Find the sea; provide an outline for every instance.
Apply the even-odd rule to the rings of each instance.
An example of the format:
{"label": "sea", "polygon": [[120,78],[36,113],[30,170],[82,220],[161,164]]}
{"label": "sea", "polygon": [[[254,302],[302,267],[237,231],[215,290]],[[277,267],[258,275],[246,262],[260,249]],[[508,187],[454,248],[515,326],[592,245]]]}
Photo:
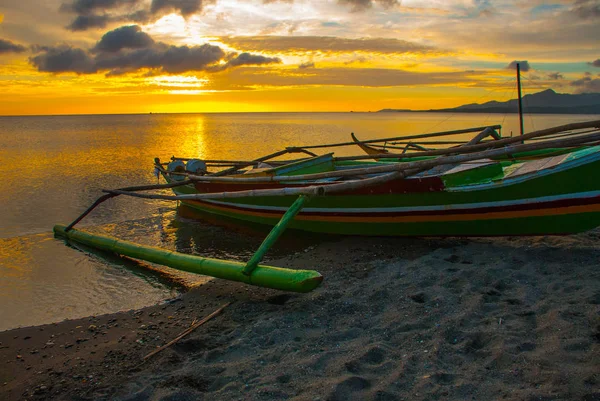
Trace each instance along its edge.
{"label": "sea", "polygon": [[[503,136],[518,135],[519,123],[516,115],[447,113],[349,113],[249,113],[35,116],[0,116],[0,165],[4,172],[0,185],[0,331],[23,326],[35,325],[138,308],[163,302],[178,296],[183,289],[206,282],[210,278],[182,273],[78,246],[54,237],[52,229],[55,224],[68,224],[103,194],[102,189],[158,183],[153,171],[153,158],[169,161],[172,156],[211,159],[249,160],[292,146],[299,146],[350,141],[351,131],[361,140],[501,124]],[[104,203],[81,222],[78,227],[136,242],[203,256],[246,261],[261,243],[269,229],[262,227],[240,226],[190,218],[190,213],[176,203],[120,197]],[[267,255],[267,260],[298,252],[328,238],[288,231]],[[538,115],[525,117],[526,132],[579,121],[598,119],[597,115]],[[320,154],[333,151],[337,155],[360,154],[355,146],[320,150]]]}

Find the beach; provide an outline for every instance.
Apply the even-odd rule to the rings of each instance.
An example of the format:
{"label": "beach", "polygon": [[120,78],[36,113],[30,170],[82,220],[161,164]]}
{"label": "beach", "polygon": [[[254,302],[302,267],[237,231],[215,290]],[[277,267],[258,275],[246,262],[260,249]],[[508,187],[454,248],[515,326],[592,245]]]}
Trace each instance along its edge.
{"label": "beach", "polygon": [[[600,400],[600,273],[598,265],[600,231],[595,231],[568,237],[436,238],[334,238],[268,263],[291,268],[314,268],[326,276],[322,286],[309,294],[294,294],[217,280],[201,285],[170,301],[141,309],[0,332],[0,400],[50,399],[79,400],[417,400]],[[196,320],[200,320],[231,301],[221,313],[173,345],[144,361],[144,356],[173,339]]]}
{"label": "beach", "polygon": [[600,401],[600,59],[598,55],[600,0],[544,1],[493,1],[287,0],[6,0],[0,8],[0,157],[7,172],[0,181],[0,401],[122,401],[253,400],[340,401],[449,400]]}

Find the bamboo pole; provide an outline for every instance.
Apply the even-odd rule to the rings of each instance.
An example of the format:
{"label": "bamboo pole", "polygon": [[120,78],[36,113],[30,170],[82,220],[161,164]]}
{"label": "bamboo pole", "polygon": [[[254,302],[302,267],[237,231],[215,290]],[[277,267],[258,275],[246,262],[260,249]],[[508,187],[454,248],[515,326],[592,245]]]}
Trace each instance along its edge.
{"label": "bamboo pole", "polygon": [[212,174],[212,176],[220,176],[229,174],[256,163],[262,162],[267,160],[273,158],[289,153],[291,153],[291,151],[287,149],[280,151],[261,157],[250,162],[244,163],[240,165]]}
{"label": "bamboo pole", "polygon": [[250,277],[242,273],[246,265],[240,262],[207,258],[165,250],[155,247],[142,245],[99,234],[94,234],[74,229],[67,232],[64,226],[57,224],[54,228],[55,234],[69,239],[101,250],[118,253],[122,255],[163,265],[176,269],[193,273],[245,283],[262,287],[295,292],[308,292],[313,290],[321,284],[323,277],[316,270],[297,270],[261,265],[257,266]]}
{"label": "bamboo pole", "polygon": [[468,146],[473,145],[479,143],[485,138],[489,136],[491,136],[496,140],[500,140],[501,136],[493,129],[489,127],[488,127],[472,139],[464,144],[463,146]]}
{"label": "bamboo pole", "polygon": [[248,262],[242,272],[246,275],[250,275],[262,260],[265,254],[275,243],[285,230],[288,224],[289,224],[302,208],[308,199],[305,195],[301,195],[288,209],[277,224],[273,228],[265,239],[264,239],[259,248]]}
{"label": "bamboo pole", "polygon": [[[593,121],[568,124],[561,126],[546,129],[532,132],[518,137],[509,138],[473,145],[460,147],[460,152],[472,152],[491,147],[499,147],[510,144],[519,143],[526,140],[554,134],[565,131],[572,130],[590,128],[600,128],[600,119]],[[366,155],[346,157],[338,157],[334,160],[359,160],[393,158],[398,158],[398,155],[392,154],[383,154],[379,155]],[[457,148],[452,148],[448,149],[441,149],[417,153],[419,155],[408,155],[402,157],[405,158],[427,156],[435,156],[444,155],[457,152]]]}
{"label": "bamboo pole", "polygon": [[592,128],[594,129],[588,129],[584,131],[578,131],[574,132],[572,131],[560,133],[555,134],[531,139],[532,141],[541,140],[555,139],[567,137],[574,137],[594,132],[598,129],[596,128]]}
{"label": "bamboo pole", "polygon": [[[360,141],[360,143],[366,144],[399,140],[421,139],[426,138],[445,136],[481,131],[489,127],[475,127],[475,128],[447,131],[425,134],[403,136],[387,138]],[[286,149],[312,149],[356,145],[356,142],[343,142],[337,143],[320,145],[296,146],[289,147]],[[501,129],[501,125],[494,125],[490,128],[497,129]]]}
{"label": "bamboo pole", "polygon": [[[460,141],[421,141],[417,143],[420,145],[459,145],[466,144],[468,141]],[[413,142],[399,141],[401,142],[393,142],[389,145],[385,145],[385,149],[404,149],[404,147],[389,146],[392,145],[405,145]],[[383,148],[384,145],[375,144],[371,144],[370,147],[377,148]],[[485,141],[480,142],[493,142],[490,140]]]}
{"label": "bamboo pole", "polygon": [[295,148],[293,149],[287,149],[273,153],[245,163],[240,163],[242,164],[218,172],[211,175],[216,177],[230,174],[239,170],[245,167],[262,162],[264,162],[270,159],[289,153],[305,153],[311,155],[311,157],[319,157],[315,154],[307,151],[301,148]]}
{"label": "bamboo pole", "polygon": [[[234,164],[255,163],[259,163],[254,160],[241,160],[219,159],[200,159],[207,163],[225,163]],[[198,158],[191,158],[171,156],[172,161],[178,160],[183,161],[188,161],[193,160]],[[297,153],[304,153],[312,157],[317,156],[315,153],[307,151],[301,148],[297,148]],[[296,161],[303,160],[307,158],[302,158],[300,159],[296,159]],[[169,164],[167,162],[162,164]]]}

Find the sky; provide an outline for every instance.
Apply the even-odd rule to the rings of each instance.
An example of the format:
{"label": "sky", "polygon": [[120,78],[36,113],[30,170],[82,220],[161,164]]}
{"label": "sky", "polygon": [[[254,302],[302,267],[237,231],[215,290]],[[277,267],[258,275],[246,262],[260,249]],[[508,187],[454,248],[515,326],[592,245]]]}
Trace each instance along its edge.
{"label": "sky", "polygon": [[335,111],[374,111],[386,108],[428,110],[496,100],[504,101],[516,97],[515,62],[520,62],[524,94],[549,89],[562,93],[600,93],[600,0],[194,0],[3,0],[0,6],[0,115],[220,112]]}

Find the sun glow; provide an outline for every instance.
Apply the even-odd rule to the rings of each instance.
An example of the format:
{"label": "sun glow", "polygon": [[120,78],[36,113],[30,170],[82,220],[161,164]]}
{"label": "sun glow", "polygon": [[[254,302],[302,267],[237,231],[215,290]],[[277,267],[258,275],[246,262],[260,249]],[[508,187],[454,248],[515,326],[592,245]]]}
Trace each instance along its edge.
{"label": "sun glow", "polygon": [[149,81],[153,84],[159,86],[175,87],[190,88],[196,88],[205,86],[209,81],[208,79],[204,78],[200,78],[193,76],[184,76],[177,75],[173,76],[160,76],[154,77]]}

